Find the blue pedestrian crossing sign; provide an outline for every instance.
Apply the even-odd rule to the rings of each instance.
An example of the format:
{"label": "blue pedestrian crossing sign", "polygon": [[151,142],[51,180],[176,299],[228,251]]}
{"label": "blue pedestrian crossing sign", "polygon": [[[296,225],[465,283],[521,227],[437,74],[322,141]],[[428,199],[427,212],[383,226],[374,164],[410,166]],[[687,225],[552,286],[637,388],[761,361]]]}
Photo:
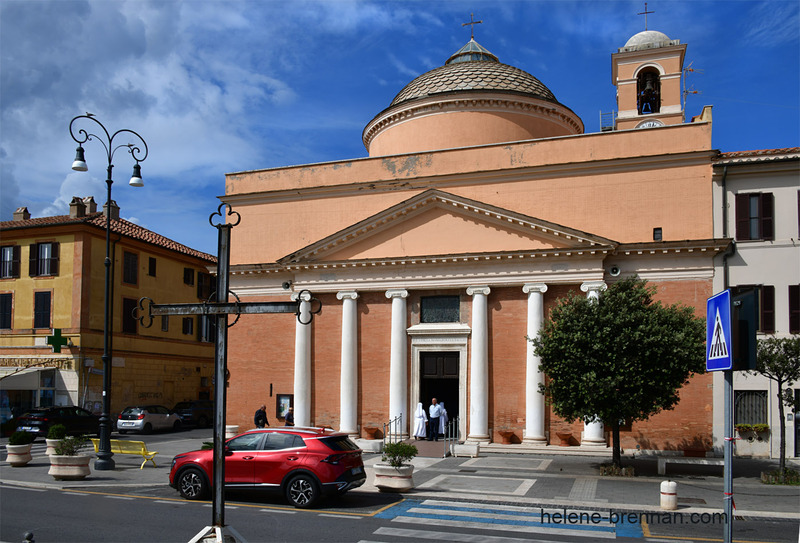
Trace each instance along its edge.
{"label": "blue pedestrian crossing sign", "polygon": [[707,299],[707,304],[706,371],[732,370],[733,366],[733,351],[731,321],[731,295],[729,289]]}

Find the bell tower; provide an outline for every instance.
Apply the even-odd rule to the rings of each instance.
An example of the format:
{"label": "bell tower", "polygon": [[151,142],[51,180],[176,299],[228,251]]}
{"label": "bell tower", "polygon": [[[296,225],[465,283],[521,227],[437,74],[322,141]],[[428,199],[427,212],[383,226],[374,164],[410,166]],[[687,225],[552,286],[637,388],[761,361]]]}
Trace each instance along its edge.
{"label": "bell tower", "polygon": [[653,127],[683,123],[685,118],[681,97],[681,80],[686,46],[658,31],[646,30],[631,37],[625,45],[612,55],[612,71],[613,83],[617,88],[617,109],[616,130]]}

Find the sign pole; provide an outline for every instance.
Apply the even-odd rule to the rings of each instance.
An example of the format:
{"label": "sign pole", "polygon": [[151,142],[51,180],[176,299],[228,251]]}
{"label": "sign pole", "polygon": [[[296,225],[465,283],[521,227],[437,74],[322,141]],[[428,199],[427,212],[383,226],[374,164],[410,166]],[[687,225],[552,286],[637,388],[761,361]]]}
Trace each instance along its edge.
{"label": "sign pole", "polygon": [[734,365],[733,338],[731,322],[732,303],[730,290],[726,289],[708,299],[706,317],[707,322],[706,349],[706,371],[722,371],[724,375],[724,433],[723,452],[724,456],[723,515],[723,538],[725,543],[732,543],[733,503],[733,483],[732,479],[733,445],[733,369]]}
{"label": "sign pole", "polygon": [[723,523],[723,539],[724,543],[732,543],[733,519],[733,478],[732,473],[733,451],[733,370],[725,370],[724,375],[724,471],[723,477],[724,479],[723,490],[724,494]]}

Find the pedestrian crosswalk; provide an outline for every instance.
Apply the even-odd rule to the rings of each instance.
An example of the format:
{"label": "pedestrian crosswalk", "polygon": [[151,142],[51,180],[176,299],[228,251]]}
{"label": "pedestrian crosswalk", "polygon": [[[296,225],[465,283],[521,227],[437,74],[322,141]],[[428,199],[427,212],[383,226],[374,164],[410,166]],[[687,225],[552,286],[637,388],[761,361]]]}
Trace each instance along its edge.
{"label": "pedestrian crosswalk", "polygon": [[[454,541],[495,541],[499,543],[513,543],[519,541],[527,541],[526,535],[541,541],[541,537],[551,536],[573,540],[593,541],[614,539],[618,537],[643,537],[641,526],[637,524],[622,523],[610,517],[608,512],[587,510],[546,508],[467,502],[458,502],[427,499],[423,500],[405,500],[375,516],[379,518],[390,519],[393,524],[404,524],[424,525],[426,530],[418,530],[391,526],[381,528],[373,534],[384,538],[435,539]],[[496,532],[514,532],[514,537],[497,536]],[[453,533],[452,528],[460,529],[464,533]],[[494,537],[488,537],[487,531],[495,532]]]}

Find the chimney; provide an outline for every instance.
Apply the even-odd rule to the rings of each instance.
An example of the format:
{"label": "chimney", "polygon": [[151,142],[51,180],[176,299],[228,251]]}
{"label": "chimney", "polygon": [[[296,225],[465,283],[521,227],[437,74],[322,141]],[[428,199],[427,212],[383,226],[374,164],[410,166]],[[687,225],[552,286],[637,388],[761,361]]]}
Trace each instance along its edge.
{"label": "chimney", "polygon": [[25,221],[30,220],[31,216],[27,208],[28,207],[21,207],[17,208],[13,214],[13,221]]}
{"label": "chimney", "polygon": [[[111,200],[110,220],[119,220],[119,207],[115,201]],[[108,218],[109,217],[108,202],[103,206],[103,211],[104,215]]]}
{"label": "chimney", "polygon": [[82,199],[76,196],[72,198],[69,206],[70,208],[70,212],[69,214],[70,218],[80,218],[86,216],[86,206]]}
{"label": "chimney", "polygon": [[87,213],[92,214],[97,212],[97,205],[93,197],[94,196],[87,196],[83,201],[86,207]]}

